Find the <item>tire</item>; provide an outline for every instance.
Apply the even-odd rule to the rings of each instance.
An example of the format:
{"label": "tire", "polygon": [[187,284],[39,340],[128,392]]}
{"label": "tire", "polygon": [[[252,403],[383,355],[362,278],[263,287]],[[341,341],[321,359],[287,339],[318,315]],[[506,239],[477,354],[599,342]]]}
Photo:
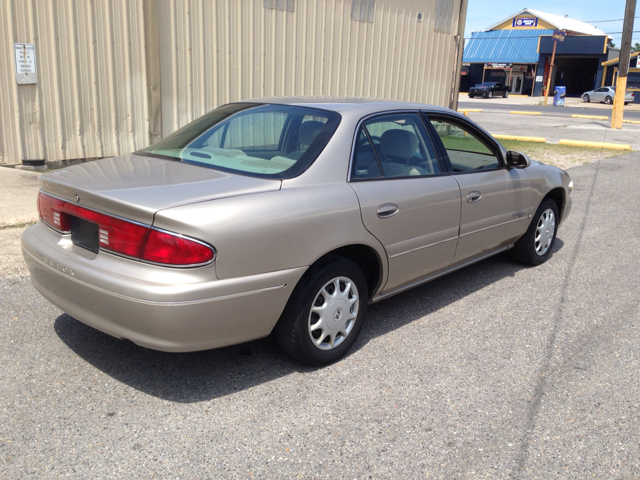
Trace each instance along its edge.
{"label": "tire", "polygon": [[474,99],[474,96],[470,94],[467,96],[472,99],[473,97]]}
{"label": "tire", "polygon": [[629,104],[629,102],[624,102],[624,104],[625,106]]}
{"label": "tire", "polygon": [[506,90],[503,95],[503,98],[508,98],[509,94],[508,90],[507,92]]}
{"label": "tire", "polygon": [[584,103],[590,103],[590,96],[587,94],[585,94],[582,98]]}
{"label": "tire", "polygon": [[487,98],[492,98],[493,95],[491,91],[490,90],[487,94]]}
{"label": "tire", "polygon": [[609,105],[612,104],[612,98],[611,96],[607,96],[604,103]]}
{"label": "tire", "polygon": [[[364,324],[368,301],[368,292],[366,279],[358,266],[348,259],[337,256],[329,256],[315,264],[307,271],[296,286],[275,329],[275,337],[284,351],[301,362],[316,366],[326,365],[334,362],[344,356],[354,343]],[[311,310],[315,303],[316,311]]]}
{"label": "tire", "polygon": [[511,257],[515,260],[526,265],[535,266],[539,265],[545,262],[551,255],[557,232],[557,224],[559,216],[556,202],[552,199],[548,198],[543,201],[538,208],[529,227],[524,235],[518,240],[510,251]]}

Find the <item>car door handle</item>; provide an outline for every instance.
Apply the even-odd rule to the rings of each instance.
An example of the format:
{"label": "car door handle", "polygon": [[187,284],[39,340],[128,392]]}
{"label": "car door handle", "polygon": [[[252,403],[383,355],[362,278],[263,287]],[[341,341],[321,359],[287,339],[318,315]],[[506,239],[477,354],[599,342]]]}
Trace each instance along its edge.
{"label": "car door handle", "polygon": [[468,203],[474,203],[480,200],[481,198],[481,193],[477,191],[473,191],[469,193],[466,198]]}
{"label": "car door handle", "polygon": [[393,216],[398,213],[398,206],[394,204],[386,204],[379,206],[377,210],[377,216],[380,218],[388,218]]}

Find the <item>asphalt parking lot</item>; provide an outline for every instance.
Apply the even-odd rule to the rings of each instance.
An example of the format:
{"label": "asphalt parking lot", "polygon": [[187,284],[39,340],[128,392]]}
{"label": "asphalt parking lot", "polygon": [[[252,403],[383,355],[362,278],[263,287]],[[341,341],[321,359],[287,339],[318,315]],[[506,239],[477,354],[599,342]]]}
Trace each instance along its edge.
{"label": "asphalt parking lot", "polygon": [[[3,268],[0,283],[0,478],[165,478],[639,478],[640,472],[640,207],[636,193],[640,171],[640,154],[633,153],[570,169],[575,185],[573,214],[560,229],[552,258],[539,268],[523,268],[501,255],[372,306],[362,333],[351,354],[338,363],[322,369],[303,367],[285,357],[270,339],[201,353],[169,354],[151,351],[100,333],[63,314],[37,294],[21,268],[19,255],[6,254],[15,268]],[[20,231],[0,229],[0,244],[13,248]]]}

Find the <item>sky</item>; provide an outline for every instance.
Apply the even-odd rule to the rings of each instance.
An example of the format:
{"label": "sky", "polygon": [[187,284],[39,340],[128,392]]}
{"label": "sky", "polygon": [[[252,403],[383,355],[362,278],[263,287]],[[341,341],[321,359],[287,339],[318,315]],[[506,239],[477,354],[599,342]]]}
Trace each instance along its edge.
{"label": "sky", "polygon": [[[502,0],[468,0],[465,34],[466,39],[471,38],[471,32],[484,29],[507,18],[525,8],[531,9],[563,16],[567,15],[573,19],[583,21],[598,28],[613,37],[614,44],[619,48],[621,41],[621,36],[625,7],[625,0],[607,0],[603,1],[589,0],[524,0],[520,3]],[[640,18],[636,18],[634,22],[634,31],[640,31]],[[635,33],[632,40],[632,45],[636,42],[640,42],[640,33]],[[640,16],[640,9],[636,8],[636,16]]]}

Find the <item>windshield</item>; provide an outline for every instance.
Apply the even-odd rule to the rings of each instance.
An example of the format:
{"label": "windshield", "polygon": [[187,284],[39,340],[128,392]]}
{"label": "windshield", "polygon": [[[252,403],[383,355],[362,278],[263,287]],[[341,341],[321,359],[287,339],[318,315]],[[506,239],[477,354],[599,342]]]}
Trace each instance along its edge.
{"label": "windshield", "polygon": [[315,160],[324,148],[336,130],[341,118],[336,112],[298,106],[243,103],[236,103],[223,106],[194,121],[165,138],[137,153],[144,155],[166,158],[204,167],[259,177],[284,179],[294,177],[305,171]]}
{"label": "windshield", "polygon": [[496,82],[485,82],[478,85],[476,86],[481,87],[491,87],[496,85]]}

